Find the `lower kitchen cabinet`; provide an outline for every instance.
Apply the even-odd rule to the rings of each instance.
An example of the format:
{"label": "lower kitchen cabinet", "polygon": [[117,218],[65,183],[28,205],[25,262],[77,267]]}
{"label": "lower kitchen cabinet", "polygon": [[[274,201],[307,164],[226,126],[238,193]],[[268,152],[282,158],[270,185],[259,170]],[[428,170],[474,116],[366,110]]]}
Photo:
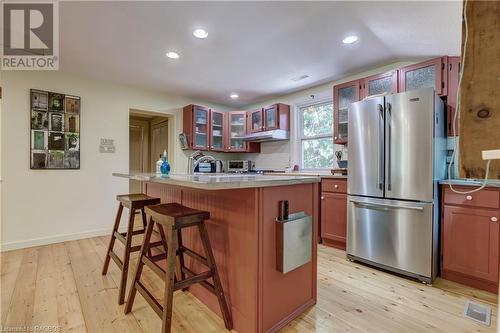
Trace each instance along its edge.
{"label": "lower kitchen cabinet", "polygon": [[326,179],[322,181],[321,204],[321,236],[323,244],[344,250],[346,249],[347,210],[347,194],[345,193],[346,185],[346,180],[336,180]]}
{"label": "lower kitchen cabinet", "polygon": [[[500,249],[500,223],[500,211],[498,207],[498,191],[486,190],[468,195],[462,195],[464,199],[464,205],[453,205],[460,194],[455,194],[445,187],[444,194],[443,218],[442,227],[442,267],[441,274],[443,278],[492,292],[498,292]],[[496,200],[495,208],[487,208],[492,206],[492,200]]]}

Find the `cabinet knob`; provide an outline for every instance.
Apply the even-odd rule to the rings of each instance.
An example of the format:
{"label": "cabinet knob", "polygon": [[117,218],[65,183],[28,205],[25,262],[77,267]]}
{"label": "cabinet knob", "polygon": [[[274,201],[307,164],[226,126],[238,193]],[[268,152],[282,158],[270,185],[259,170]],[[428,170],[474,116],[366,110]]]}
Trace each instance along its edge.
{"label": "cabinet knob", "polygon": [[493,222],[498,222],[498,218],[496,217],[492,217],[489,219]]}
{"label": "cabinet knob", "polygon": [[335,189],[338,189],[339,187],[336,183],[334,186]]}
{"label": "cabinet knob", "polygon": [[466,198],[466,200],[470,200],[468,201],[472,200],[472,196],[471,195],[467,195]]}
{"label": "cabinet knob", "polygon": [[324,200],[326,198],[323,196],[321,196],[321,200]]}
{"label": "cabinet knob", "polygon": [[339,138],[336,136],[333,138],[336,140]]}

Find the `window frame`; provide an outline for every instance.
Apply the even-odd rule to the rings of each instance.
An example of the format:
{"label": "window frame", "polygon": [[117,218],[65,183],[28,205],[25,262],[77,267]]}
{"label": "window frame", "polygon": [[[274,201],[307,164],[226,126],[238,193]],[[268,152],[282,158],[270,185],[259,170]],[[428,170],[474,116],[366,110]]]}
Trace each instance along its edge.
{"label": "window frame", "polygon": [[[300,170],[307,171],[329,171],[333,166],[325,168],[304,168],[303,151],[303,141],[322,139],[329,138],[333,141],[333,137],[334,135],[333,130],[334,126],[333,103],[333,98],[324,98],[314,101],[310,101],[296,105],[297,115],[297,129],[298,134],[296,140],[297,146],[298,159]],[[324,104],[332,104],[332,130],[330,134],[324,134],[307,137],[303,135],[303,113],[302,109],[312,106],[319,105]],[[334,145],[334,151],[335,149],[335,143]]]}

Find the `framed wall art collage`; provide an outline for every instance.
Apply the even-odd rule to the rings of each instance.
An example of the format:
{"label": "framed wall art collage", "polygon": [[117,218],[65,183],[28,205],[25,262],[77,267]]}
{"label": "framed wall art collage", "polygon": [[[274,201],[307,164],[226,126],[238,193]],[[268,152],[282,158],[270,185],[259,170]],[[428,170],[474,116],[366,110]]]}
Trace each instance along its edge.
{"label": "framed wall art collage", "polygon": [[80,97],[46,91],[31,89],[30,94],[31,130],[31,135],[30,146],[31,150],[30,159],[30,165],[31,169],[80,169]]}

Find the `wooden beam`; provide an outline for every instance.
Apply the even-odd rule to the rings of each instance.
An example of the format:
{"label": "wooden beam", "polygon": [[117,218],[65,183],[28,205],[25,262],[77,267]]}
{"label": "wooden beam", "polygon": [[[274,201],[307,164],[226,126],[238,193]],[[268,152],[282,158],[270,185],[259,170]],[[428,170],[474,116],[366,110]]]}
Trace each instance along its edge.
{"label": "wooden beam", "polygon": [[[465,61],[463,67],[463,74],[460,101],[460,126],[459,173],[460,177],[473,178],[484,178],[486,162],[482,160],[481,150],[500,149],[500,1],[468,1],[463,4],[466,9],[468,30],[468,38],[465,50]],[[500,161],[492,161],[490,168],[489,179],[500,179]],[[463,46],[465,38],[464,32],[461,40]],[[465,23],[462,31],[465,32]]]}

